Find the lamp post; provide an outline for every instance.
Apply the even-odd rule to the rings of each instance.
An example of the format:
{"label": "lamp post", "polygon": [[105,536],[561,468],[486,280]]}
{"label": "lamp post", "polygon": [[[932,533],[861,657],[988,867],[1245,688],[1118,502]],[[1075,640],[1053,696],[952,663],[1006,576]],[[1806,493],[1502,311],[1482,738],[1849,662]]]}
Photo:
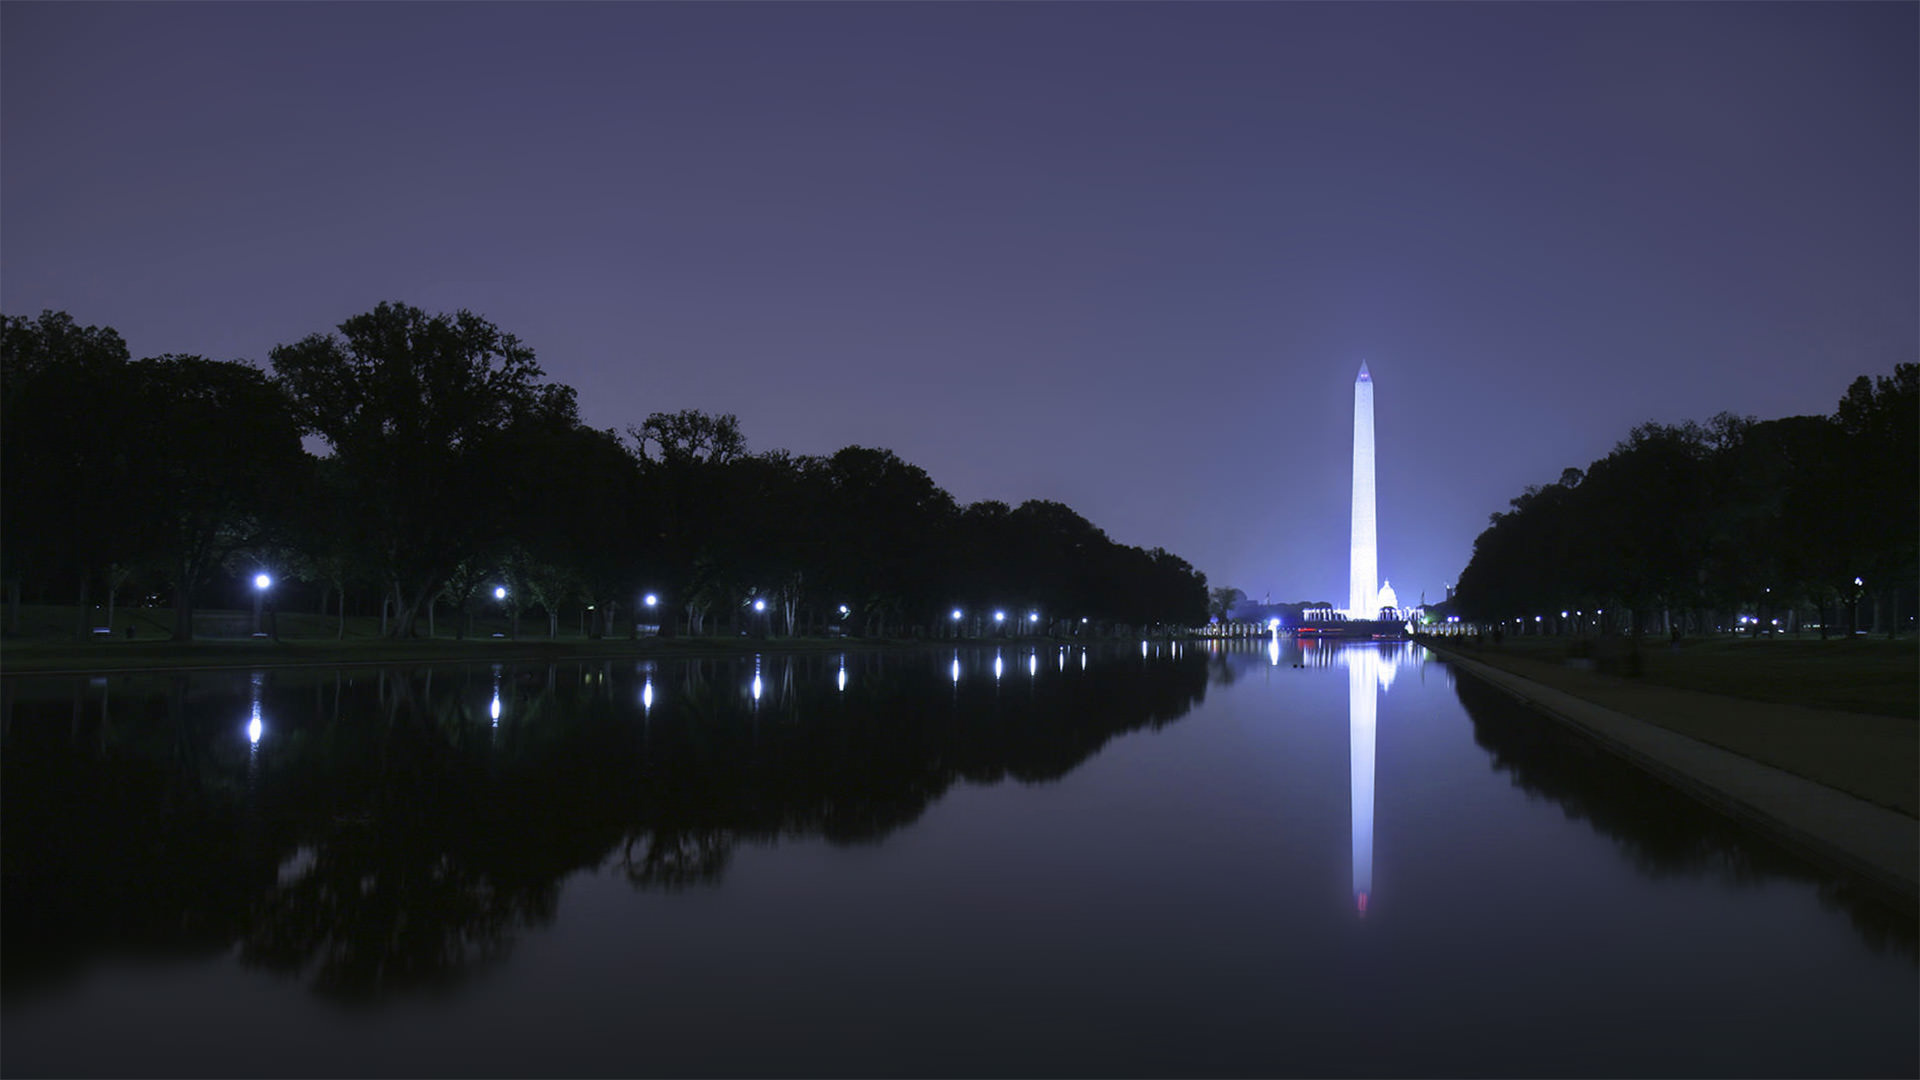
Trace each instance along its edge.
{"label": "lamp post", "polygon": [[266,573],[257,573],[253,580],[254,592],[254,604],[252,636],[257,637],[266,636],[262,630],[262,611],[265,598],[267,592],[273,584],[272,578]]}
{"label": "lamp post", "polygon": [[996,610],[993,617],[997,628],[1003,629],[1006,618],[1004,610]]}
{"label": "lamp post", "polygon": [[961,623],[964,614],[962,609],[957,607],[951,610],[950,619],[952,630],[951,637],[956,638],[960,637]]}

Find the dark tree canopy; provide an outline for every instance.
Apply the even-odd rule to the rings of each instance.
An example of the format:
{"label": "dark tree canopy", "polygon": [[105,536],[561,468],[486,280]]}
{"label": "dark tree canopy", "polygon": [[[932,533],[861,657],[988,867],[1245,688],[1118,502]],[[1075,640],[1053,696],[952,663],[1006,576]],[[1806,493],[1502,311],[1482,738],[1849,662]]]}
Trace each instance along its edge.
{"label": "dark tree canopy", "polygon": [[[888,636],[955,632],[951,609],[1015,611],[1018,630],[1056,632],[1199,624],[1207,616],[1206,578],[1173,554],[1118,544],[1070,508],[1052,501],[961,506],[922,469],[884,448],[849,446],[823,457],[751,452],[734,415],[690,410],[654,413],[619,435],[582,426],[572,388],[546,381],[531,349],[481,317],[387,303],[271,352],[272,378],[244,363],[171,355],[130,363],[118,335],[49,311],[36,320],[7,318],[0,374],[5,386],[5,568],[14,613],[22,590],[76,589],[85,623],[89,588],[105,581],[110,598],[128,575],[174,598],[176,634],[190,635],[195,595],[244,563],[307,582],[345,618],[351,594],[395,636],[409,636],[450,608],[459,633],[481,607],[511,616],[542,610],[547,634],[557,634],[561,609],[592,614],[591,633],[632,633],[642,620],[668,633],[857,633]],[[326,446],[323,457],[305,453],[303,434]]]}
{"label": "dark tree canopy", "polygon": [[305,430],[323,439],[340,461],[342,480],[362,522],[364,555],[370,558],[380,579],[392,587],[396,613],[392,633],[409,636],[421,607],[440,591],[463,558],[500,542],[503,523],[494,509],[503,495],[492,444],[517,424],[574,422],[574,393],[568,388],[540,384],[542,373],[531,349],[471,312],[431,315],[407,305],[383,303],[371,312],[345,320],[336,335],[317,334],[271,351],[274,368]]}
{"label": "dark tree canopy", "polygon": [[78,326],[67,314],[48,311],[36,318],[6,317],[0,329],[0,498],[0,552],[9,586],[10,624],[17,616],[21,586],[30,578],[70,590],[80,609],[75,635],[88,634],[91,583],[115,564],[127,563],[140,555],[138,539],[127,529],[124,508],[144,493],[136,468],[144,450],[133,433],[146,404],[129,377],[126,345],[112,328]]}
{"label": "dark tree canopy", "polygon": [[1457,608],[1471,619],[1495,621],[1569,609],[1632,609],[1638,620],[1662,610],[1816,607],[1824,611],[1866,595],[1880,597],[1891,614],[1911,601],[1916,582],[1916,534],[1920,532],[1920,478],[1915,475],[1920,429],[1920,364],[1902,363],[1888,376],[1855,379],[1831,417],[1791,417],[1763,422],[1723,412],[1704,425],[1645,423],[1587,470],[1566,469],[1557,483],[1527,489],[1482,532],[1457,587]]}
{"label": "dark tree canopy", "polygon": [[241,362],[217,362],[194,356],[167,355],[134,363],[128,373],[148,406],[142,413],[143,450],[139,458],[144,512],[129,516],[151,529],[143,546],[157,562],[156,577],[171,586],[175,599],[174,637],[191,638],[193,597],[229,555],[243,547],[287,540],[283,524],[291,518],[290,503],[307,484],[310,461],[302,448],[290,400],[262,371]]}

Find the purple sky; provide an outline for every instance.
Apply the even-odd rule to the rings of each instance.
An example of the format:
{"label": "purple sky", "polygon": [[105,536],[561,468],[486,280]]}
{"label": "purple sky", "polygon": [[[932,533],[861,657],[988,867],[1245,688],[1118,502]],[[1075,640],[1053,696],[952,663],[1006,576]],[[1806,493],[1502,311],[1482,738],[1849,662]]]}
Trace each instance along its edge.
{"label": "purple sky", "polygon": [[587,422],[613,428],[680,407],[738,414],[752,449],[885,446],[924,468],[960,500],[1056,498],[1128,543],[1165,546],[1258,599],[1345,598],[1352,379],[1364,358],[1377,381],[1380,567],[1405,600],[1444,595],[1490,514],[1522,489],[1606,453],[1638,421],[1829,412],[1849,381],[1920,352],[1920,159],[1915,5],[854,4],[764,5],[7,4],[0,8],[0,305],[10,315],[55,308],[121,330],[135,356],[176,351],[247,360],[387,300],[481,313],[533,345],[549,375],[578,388]]}

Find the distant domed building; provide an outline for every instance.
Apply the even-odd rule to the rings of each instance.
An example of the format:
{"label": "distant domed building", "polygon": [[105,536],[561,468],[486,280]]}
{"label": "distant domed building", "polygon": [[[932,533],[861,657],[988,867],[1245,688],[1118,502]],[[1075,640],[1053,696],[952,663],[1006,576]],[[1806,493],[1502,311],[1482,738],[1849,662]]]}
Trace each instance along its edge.
{"label": "distant domed building", "polygon": [[1377,604],[1380,609],[1393,609],[1397,618],[1399,606],[1396,593],[1392,588],[1390,582],[1384,582],[1377,595]]}

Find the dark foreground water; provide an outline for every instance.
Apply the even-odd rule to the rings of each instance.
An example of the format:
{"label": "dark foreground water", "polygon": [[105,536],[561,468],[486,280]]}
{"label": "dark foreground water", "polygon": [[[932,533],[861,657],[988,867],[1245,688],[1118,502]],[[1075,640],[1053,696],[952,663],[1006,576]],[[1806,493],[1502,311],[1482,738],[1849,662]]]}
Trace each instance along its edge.
{"label": "dark foreground water", "polygon": [[3,1072],[7,1075],[1067,1075],[1915,1075],[1920,1066],[1914,923],[1547,725],[1415,647],[1284,644],[782,656],[720,661],[246,673],[5,682]]}

